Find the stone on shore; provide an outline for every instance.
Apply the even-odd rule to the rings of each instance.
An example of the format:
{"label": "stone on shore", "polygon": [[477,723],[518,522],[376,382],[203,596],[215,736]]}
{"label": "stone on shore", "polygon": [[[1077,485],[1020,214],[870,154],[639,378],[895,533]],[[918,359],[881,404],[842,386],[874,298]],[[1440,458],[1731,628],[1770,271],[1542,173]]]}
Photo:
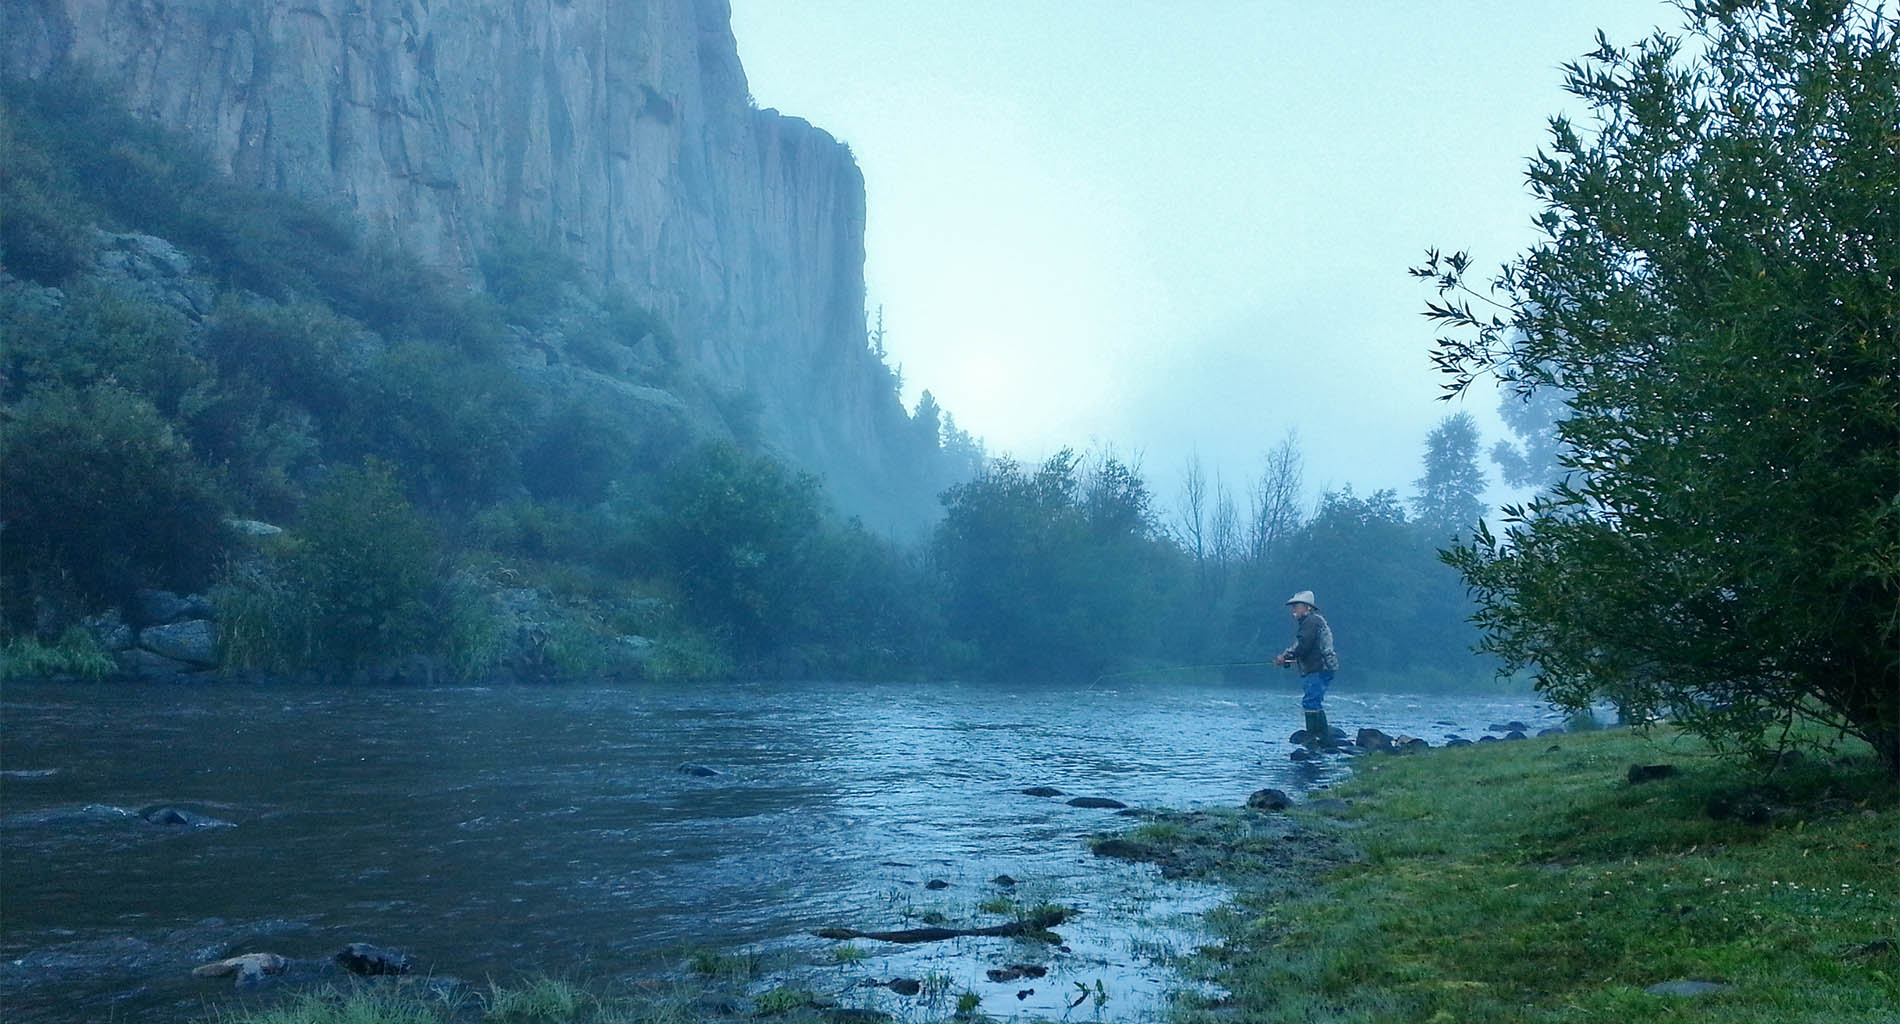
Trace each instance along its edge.
{"label": "stone on shore", "polygon": [[1393,742],[1390,736],[1375,728],[1363,728],[1358,731],[1355,741],[1357,746],[1364,750],[1371,751],[1378,751],[1391,750]]}
{"label": "stone on shore", "polygon": [[1669,777],[1675,774],[1676,770],[1672,764],[1656,764],[1654,765],[1633,765],[1628,769],[1627,776],[1629,784],[1638,784],[1658,780]]}
{"label": "stone on shore", "polygon": [[1290,806],[1291,802],[1287,794],[1279,789],[1267,788],[1256,791],[1249,797],[1246,806],[1251,809],[1273,811],[1281,811]]}

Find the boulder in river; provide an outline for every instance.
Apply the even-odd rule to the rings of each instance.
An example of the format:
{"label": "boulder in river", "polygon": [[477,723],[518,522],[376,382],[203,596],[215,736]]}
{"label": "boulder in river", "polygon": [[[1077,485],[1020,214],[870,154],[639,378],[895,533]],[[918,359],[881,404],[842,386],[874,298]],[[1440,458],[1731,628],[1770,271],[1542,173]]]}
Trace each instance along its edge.
{"label": "boulder in river", "polygon": [[202,965],[191,972],[194,977],[205,978],[236,976],[235,985],[241,988],[263,983],[268,975],[281,974],[290,962],[284,957],[274,953],[260,952],[244,954]]}
{"label": "boulder in river", "polygon": [[1006,874],[1001,874],[992,879],[993,884],[1003,887],[1013,887],[1018,884],[1018,880]]}
{"label": "boulder in river", "polygon": [[924,888],[934,891],[948,888],[951,884],[945,880],[937,878],[933,878],[924,884]]}
{"label": "boulder in river", "polygon": [[1503,739],[1507,741],[1518,740],[1523,740],[1528,738],[1527,734],[1521,730],[1511,730],[1504,735]]}
{"label": "boulder in river", "polygon": [[696,777],[706,778],[719,776],[721,773],[714,769],[704,765],[688,763],[679,766],[676,770],[681,774]]}
{"label": "boulder in river", "polygon": [[1273,811],[1285,810],[1291,803],[1290,799],[1286,793],[1277,789],[1267,788],[1256,791],[1249,797],[1246,806],[1251,809]]}
{"label": "boulder in river", "polygon": [[190,619],[182,621],[149,627],[140,631],[138,643],[142,648],[167,658],[197,666],[208,667],[218,664],[218,639],[216,625],[207,619]]}
{"label": "boulder in river", "polygon": [[1119,801],[1107,798],[1095,797],[1075,797],[1066,802],[1070,806],[1081,808],[1104,809],[1125,809],[1127,805]]}
{"label": "boulder in river", "polygon": [[369,943],[355,942],[347,945],[335,955],[336,961],[352,973],[365,976],[408,974],[413,968],[413,961],[407,954],[375,946]]}
{"label": "boulder in river", "polygon": [[1054,787],[1044,786],[1027,787],[1021,791],[1025,795],[1036,797],[1057,797],[1067,795],[1062,791]]}
{"label": "boulder in river", "polygon": [[152,805],[140,810],[137,815],[147,822],[156,825],[181,827],[194,829],[225,828],[235,827],[234,823],[172,805]]}
{"label": "boulder in river", "polygon": [[917,996],[922,990],[922,983],[917,979],[899,977],[883,983],[884,987],[901,996]]}

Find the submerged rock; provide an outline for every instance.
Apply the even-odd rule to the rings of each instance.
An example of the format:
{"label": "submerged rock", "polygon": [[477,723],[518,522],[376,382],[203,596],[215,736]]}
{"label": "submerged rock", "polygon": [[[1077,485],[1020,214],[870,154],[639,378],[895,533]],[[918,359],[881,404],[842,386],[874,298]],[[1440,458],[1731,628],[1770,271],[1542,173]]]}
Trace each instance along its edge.
{"label": "submerged rock", "polygon": [[226,828],[235,827],[235,823],[171,805],[152,805],[137,812],[138,816],[148,823],[164,826],[177,826],[195,829]]}
{"label": "submerged rock", "polygon": [[1053,787],[1045,786],[1036,786],[1022,789],[1022,794],[1035,797],[1053,797],[1066,796],[1065,792]]}
{"label": "submerged rock", "polygon": [[906,996],[916,996],[922,991],[922,983],[917,979],[899,977],[883,983],[884,987],[899,995]]}
{"label": "submerged rock", "polygon": [[950,883],[945,880],[933,878],[925,883],[924,886],[927,890],[941,890],[949,887]]}
{"label": "submerged rock", "polygon": [[676,770],[681,774],[700,778],[716,777],[722,774],[718,771],[704,765],[689,763],[678,766]]}
{"label": "submerged rock", "polygon": [[1001,874],[992,879],[993,884],[1004,887],[1012,887],[1018,884],[1018,880],[1006,874]]}
{"label": "submerged rock", "polygon": [[365,976],[400,975],[409,973],[413,968],[412,958],[404,953],[379,947],[366,943],[349,943],[335,955],[335,960],[352,973]]}
{"label": "submerged rock", "polygon": [[1067,805],[1080,808],[1103,809],[1125,809],[1127,805],[1119,801],[1107,798],[1095,797],[1076,797],[1067,801]]}

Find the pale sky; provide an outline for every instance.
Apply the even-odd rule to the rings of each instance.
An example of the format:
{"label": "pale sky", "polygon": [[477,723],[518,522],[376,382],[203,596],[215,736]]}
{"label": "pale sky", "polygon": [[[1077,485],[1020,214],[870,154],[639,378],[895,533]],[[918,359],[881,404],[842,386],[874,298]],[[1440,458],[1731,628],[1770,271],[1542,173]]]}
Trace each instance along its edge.
{"label": "pale sky", "polygon": [[891,362],[902,365],[907,405],[925,388],[995,452],[1035,461],[1060,446],[1106,445],[1139,458],[1163,504],[1173,502],[1181,465],[1195,451],[1240,492],[1270,446],[1296,428],[1306,454],[1308,488],[1411,489],[1426,433],[1449,411],[1472,411],[1491,440],[1502,435],[1491,394],[1447,406],[1428,360],[1432,328],[1419,314],[1429,292],[1405,273],[1429,246],[1467,250],[1488,269],[1535,241],[1523,172],[1553,113],[1582,111],[1561,89],[1560,65],[1593,49],[1596,28],[1625,44],[1682,19],[1658,0],[1302,3],[1273,0],[944,0],[733,0],[733,29],[756,103],[807,119],[851,145],[868,181],[868,303],[884,307]]}

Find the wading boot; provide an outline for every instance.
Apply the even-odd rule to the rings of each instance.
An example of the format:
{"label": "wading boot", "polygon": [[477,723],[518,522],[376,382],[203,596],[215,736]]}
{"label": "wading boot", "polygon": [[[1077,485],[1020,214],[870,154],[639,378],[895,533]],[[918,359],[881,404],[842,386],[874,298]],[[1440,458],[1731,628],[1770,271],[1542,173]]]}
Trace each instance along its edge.
{"label": "wading boot", "polygon": [[1317,750],[1332,750],[1336,745],[1325,712],[1321,711],[1305,711],[1306,745]]}

